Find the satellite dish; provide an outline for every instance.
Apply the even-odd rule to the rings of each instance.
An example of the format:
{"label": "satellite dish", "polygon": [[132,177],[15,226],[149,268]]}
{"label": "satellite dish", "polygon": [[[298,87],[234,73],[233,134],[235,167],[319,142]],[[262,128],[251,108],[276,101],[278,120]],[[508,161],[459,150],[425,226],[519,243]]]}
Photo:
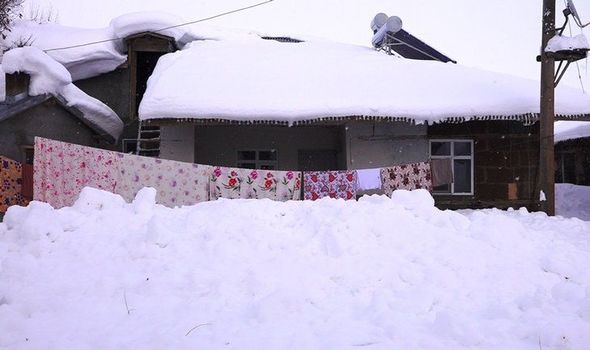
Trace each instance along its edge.
{"label": "satellite dish", "polygon": [[383,25],[385,25],[388,20],[389,16],[384,13],[378,13],[371,22],[371,28],[375,34]]}
{"label": "satellite dish", "polygon": [[574,19],[574,22],[581,28],[583,28],[589,25],[590,23],[583,24],[578,12],[573,2],[573,0],[567,0],[567,7],[571,13]]}

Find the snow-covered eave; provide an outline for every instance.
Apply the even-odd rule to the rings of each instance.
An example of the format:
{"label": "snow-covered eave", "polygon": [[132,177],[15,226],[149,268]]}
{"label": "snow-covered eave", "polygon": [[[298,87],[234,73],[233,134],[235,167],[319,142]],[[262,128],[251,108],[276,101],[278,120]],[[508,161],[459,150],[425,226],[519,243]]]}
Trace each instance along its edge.
{"label": "snow-covered eave", "polygon": [[117,141],[119,135],[115,135],[110,132],[102,127],[97,123],[93,123],[90,119],[85,116],[84,112],[83,112],[75,106],[69,104],[68,100],[64,96],[51,94],[51,96],[57,100],[62,107],[75,116],[84,124],[95,132],[99,136],[104,139],[108,142],[113,143]]}
{"label": "snow-covered eave", "polygon": [[[249,120],[240,120],[224,117],[189,117],[185,116],[173,117],[141,119],[143,123],[152,124],[166,125],[178,123],[209,124],[257,125],[298,126],[317,124],[330,124],[347,122],[352,121],[394,122],[425,123],[461,123],[469,121],[517,121],[527,124],[532,124],[538,121],[540,116],[539,113],[525,113],[527,114],[503,115],[496,115],[452,116],[441,118],[437,120],[433,120],[429,118],[424,118],[404,116],[374,116],[366,115],[344,116],[327,116],[294,121],[292,122],[267,118],[253,118]],[[590,114],[578,114],[576,115],[556,115],[556,120],[590,120]]]}

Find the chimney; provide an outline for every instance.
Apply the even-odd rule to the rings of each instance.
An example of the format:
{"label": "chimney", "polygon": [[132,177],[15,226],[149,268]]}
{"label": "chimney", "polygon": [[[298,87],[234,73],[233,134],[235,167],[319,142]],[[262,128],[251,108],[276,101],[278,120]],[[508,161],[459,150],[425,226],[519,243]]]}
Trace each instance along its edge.
{"label": "chimney", "polygon": [[6,74],[5,79],[5,92],[6,96],[5,101],[7,103],[12,103],[28,95],[30,81],[30,77],[28,74],[20,72],[10,74]]}

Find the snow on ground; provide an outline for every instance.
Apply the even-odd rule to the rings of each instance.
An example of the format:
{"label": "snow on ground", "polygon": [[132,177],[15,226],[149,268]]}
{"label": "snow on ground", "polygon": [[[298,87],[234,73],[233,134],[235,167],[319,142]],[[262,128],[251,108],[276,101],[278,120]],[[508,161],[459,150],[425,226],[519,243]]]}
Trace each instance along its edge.
{"label": "snow on ground", "polygon": [[[162,56],[149,80],[147,89],[139,109],[140,119],[167,118],[185,118],[243,120],[272,120],[289,123],[326,117],[369,116],[376,117],[405,117],[420,121],[438,121],[442,119],[455,117],[512,116],[539,113],[539,84],[535,81],[448,63],[399,59],[366,47],[313,39],[300,43],[286,43],[262,39],[257,35],[244,35],[233,39],[194,41],[183,50]],[[565,88],[556,91],[556,114],[564,116],[582,115],[590,112],[590,97],[574,89]]]}
{"label": "snow on ground", "polygon": [[555,186],[556,192],[556,214],[566,217],[575,217],[583,220],[590,221],[590,186],[584,186],[564,183],[560,183]]}
{"label": "snow on ground", "polygon": [[145,188],[131,205],[118,196],[87,188],[73,207],[55,210],[46,204],[34,202],[27,207],[10,207],[0,232],[0,349],[119,349],[124,348],[153,349],[471,349],[584,349],[590,347],[590,223],[576,219],[550,218],[541,213],[529,213],[524,210],[442,211],[434,208],[432,198],[425,191],[396,192],[393,199],[376,196],[349,202],[330,199],[284,203],[265,200],[221,200],[175,209],[154,205],[155,191]]}
{"label": "snow on ground", "polygon": [[112,109],[100,101],[86,94],[72,83],[72,77],[66,68],[36,47],[23,47],[13,49],[5,53],[2,62],[3,70],[7,73],[12,74],[18,72],[23,72],[29,74],[31,78],[28,94],[32,96],[47,94],[63,99],[68,106],[77,108],[82,113],[85,120],[98,128],[103,132],[110,135],[117,140],[123,130],[123,122]]}
{"label": "snow on ground", "polygon": [[586,121],[556,121],[554,128],[554,142],[556,143],[567,140],[581,138],[590,137],[590,122]]}

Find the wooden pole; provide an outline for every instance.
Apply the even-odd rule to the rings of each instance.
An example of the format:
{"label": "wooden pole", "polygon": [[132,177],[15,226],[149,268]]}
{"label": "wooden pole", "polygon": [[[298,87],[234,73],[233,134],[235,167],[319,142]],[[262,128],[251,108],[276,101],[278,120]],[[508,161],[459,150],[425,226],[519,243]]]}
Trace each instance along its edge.
{"label": "wooden pole", "polygon": [[554,99],[555,91],[554,80],[555,62],[553,58],[547,57],[545,49],[549,40],[556,34],[555,27],[555,0],[543,0],[542,27],[541,76],[540,127],[540,150],[539,173],[539,184],[540,189],[545,195],[546,200],[540,202],[542,210],[549,215],[555,215],[555,178],[554,143],[554,122],[555,116]]}

